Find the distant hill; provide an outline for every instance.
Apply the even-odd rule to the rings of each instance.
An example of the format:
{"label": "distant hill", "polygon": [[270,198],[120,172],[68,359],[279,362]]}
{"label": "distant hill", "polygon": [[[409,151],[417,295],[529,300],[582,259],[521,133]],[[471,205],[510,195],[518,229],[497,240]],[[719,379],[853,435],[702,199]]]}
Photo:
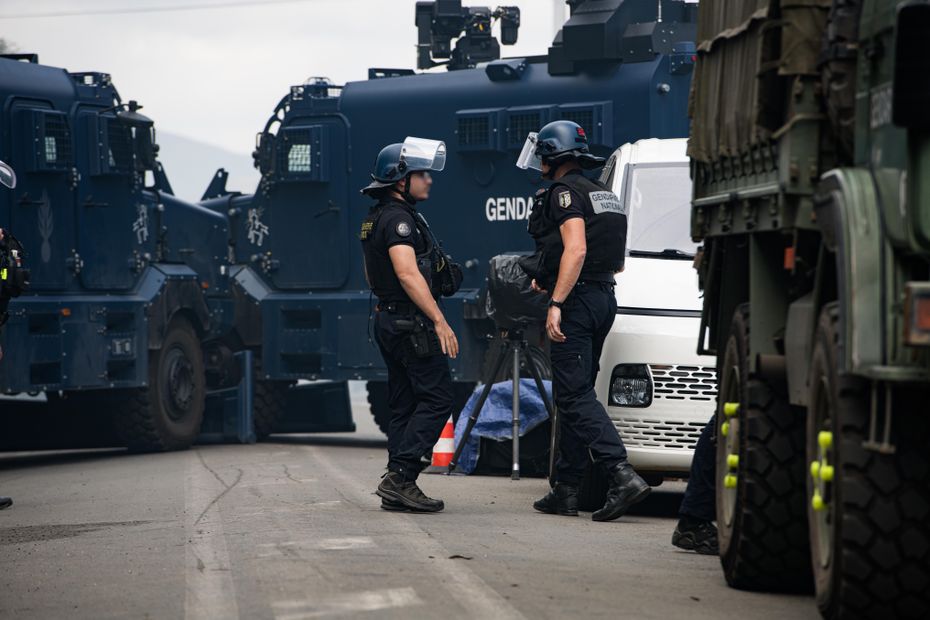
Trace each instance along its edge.
{"label": "distant hill", "polygon": [[199,201],[218,167],[226,168],[230,175],[227,188],[245,193],[253,193],[260,178],[258,171],[254,168],[251,155],[231,152],[222,148],[163,131],[158,131],[156,139],[160,147],[159,156],[176,196],[189,201]]}

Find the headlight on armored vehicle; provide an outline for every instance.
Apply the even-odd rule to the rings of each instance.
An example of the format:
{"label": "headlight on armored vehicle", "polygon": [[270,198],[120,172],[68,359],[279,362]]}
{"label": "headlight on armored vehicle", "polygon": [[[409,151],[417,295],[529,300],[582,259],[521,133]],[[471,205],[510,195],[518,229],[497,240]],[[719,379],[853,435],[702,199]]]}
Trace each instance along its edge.
{"label": "headlight on armored vehicle", "polygon": [[653,399],[653,383],[648,364],[620,364],[613,369],[610,386],[609,403],[615,406],[639,408],[649,407]]}

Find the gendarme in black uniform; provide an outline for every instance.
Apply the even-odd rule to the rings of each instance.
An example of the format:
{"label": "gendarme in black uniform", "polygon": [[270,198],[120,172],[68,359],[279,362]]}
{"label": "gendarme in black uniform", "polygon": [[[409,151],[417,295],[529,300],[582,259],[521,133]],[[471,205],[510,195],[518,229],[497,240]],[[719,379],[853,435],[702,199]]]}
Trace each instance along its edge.
{"label": "gendarme in black uniform", "polygon": [[626,450],[615,427],[597,398],[594,389],[603,344],[612,326],[617,310],[614,275],[623,269],[627,228],[627,214],[618,197],[604,185],[583,176],[581,167],[598,167],[604,161],[589,154],[583,129],[568,121],[557,121],[544,127],[534,139],[540,164],[547,163],[550,175],[558,169],[565,173],[535,201],[528,228],[537,245],[537,252],[523,263],[525,270],[551,295],[555,291],[563,250],[561,226],[573,219],[583,219],[585,227],[586,254],[579,278],[564,300],[551,300],[550,306],[561,307],[561,329],[565,342],[551,341],[554,400],[558,409],[560,437],[554,487],[548,495],[533,505],[542,512],[577,515],[577,490],[591,454],[608,475],[609,489],[605,506],[593,514],[594,520],[610,520],[622,516],[629,506],[645,497],[650,489],[628,463]]}
{"label": "gendarme in black uniform", "polygon": [[[21,268],[21,254],[19,258],[12,255],[12,249],[22,253],[22,246],[12,236],[0,229],[0,335],[2,335],[2,329],[7,317],[7,310],[11,295],[15,296],[22,292],[28,285],[28,271]],[[0,160],[0,185],[13,189],[16,184],[16,175],[10,166]],[[0,510],[7,508],[13,504],[11,497],[0,496]],[[0,349],[0,361],[4,352]]]}
{"label": "gendarme in black uniform", "polygon": [[374,335],[387,367],[390,417],[388,432],[388,472],[378,489],[383,509],[433,511],[443,509],[442,501],[428,498],[420,491],[415,482],[423,467],[422,459],[434,446],[451,414],[453,403],[453,386],[448,360],[443,353],[431,321],[416,307],[403,288],[394,270],[389,251],[393,246],[408,245],[414,249],[419,269],[435,298],[454,292],[437,272],[445,274],[456,268],[441,251],[426,222],[408,201],[391,194],[392,187],[391,162],[397,163],[400,144],[386,147],[379,156],[377,170],[385,168],[366,191],[378,196],[378,203],[372,207],[360,230],[366,272],[370,286],[378,301],[374,324]]}

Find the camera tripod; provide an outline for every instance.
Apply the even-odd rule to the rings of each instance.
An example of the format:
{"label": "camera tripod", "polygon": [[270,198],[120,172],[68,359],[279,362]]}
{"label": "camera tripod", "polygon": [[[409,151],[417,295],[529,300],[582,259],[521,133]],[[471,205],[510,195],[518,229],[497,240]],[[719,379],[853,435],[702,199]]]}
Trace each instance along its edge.
{"label": "camera tripod", "polygon": [[[513,364],[512,439],[512,480],[520,480],[519,447],[519,422],[520,368],[521,357],[530,371],[551,420],[553,437],[557,426],[557,414],[545,390],[539,370],[533,358],[528,351],[529,346],[525,336],[525,327],[520,328],[501,329],[502,340],[499,353],[493,367],[493,371],[485,384],[478,400],[471,413],[463,435],[448,467],[448,473],[452,473],[456,467],[460,457],[494,384],[494,380],[500,373],[507,359],[511,358]],[[550,454],[550,471],[552,459]]]}

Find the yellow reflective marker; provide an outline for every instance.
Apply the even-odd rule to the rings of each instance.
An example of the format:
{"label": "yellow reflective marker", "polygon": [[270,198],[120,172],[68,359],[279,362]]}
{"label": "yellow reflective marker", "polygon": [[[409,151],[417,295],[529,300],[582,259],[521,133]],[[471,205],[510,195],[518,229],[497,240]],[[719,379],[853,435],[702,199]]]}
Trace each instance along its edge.
{"label": "yellow reflective marker", "polygon": [[820,469],[821,477],[823,481],[828,482],[832,482],[834,478],[834,466],[824,464]]}
{"label": "yellow reflective marker", "polygon": [[810,466],[810,472],[813,479],[818,479],[820,474],[820,461],[813,461]]}
{"label": "yellow reflective marker", "polygon": [[728,402],[724,404],[723,410],[726,417],[732,417],[738,414],[740,407],[739,403]]}
{"label": "yellow reflective marker", "polygon": [[724,437],[728,436],[729,428],[729,422],[724,422],[721,426],[721,433]]}
{"label": "yellow reflective marker", "polygon": [[727,457],[727,464],[729,468],[734,470],[738,468],[739,458],[737,454],[729,454]]}
{"label": "yellow reflective marker", "polygon": [[812,499],[812,507],[814,511],[818,512],[823,511],[825,507],[825,503],[822,497],[819,492],[815,492]]}
{"label": "yellow reflective marker", "polygon": [[821,448],[826,449],[831,448],[833,444],[833,437],[832,432],[828,431],[822,431],[818,433],[818,443]]}
{"label": "yellow reflective marker", "polygon": [[737,484],[737,476],[733,474],[727,474],[724,479],[724,484],[725,488],[731,489],[736,488]]}

